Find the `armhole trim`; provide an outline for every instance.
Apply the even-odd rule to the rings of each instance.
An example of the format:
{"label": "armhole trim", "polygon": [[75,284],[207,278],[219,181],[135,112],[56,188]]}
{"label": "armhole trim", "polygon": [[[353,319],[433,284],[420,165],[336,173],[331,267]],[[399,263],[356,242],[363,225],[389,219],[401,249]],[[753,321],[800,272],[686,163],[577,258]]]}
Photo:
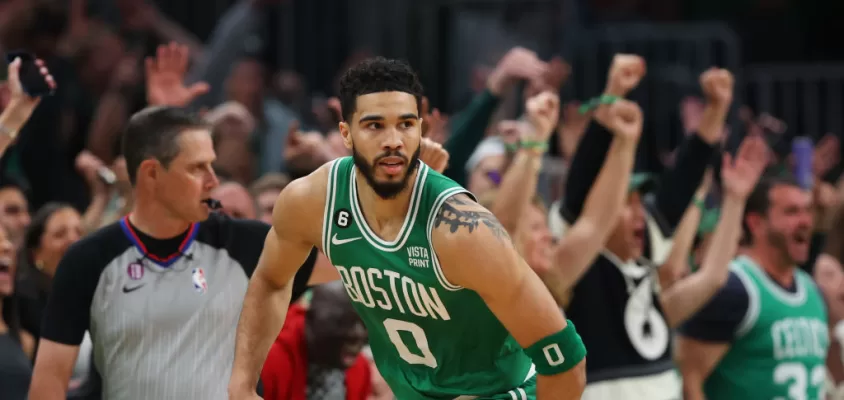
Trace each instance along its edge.
{"label": "armhole trim", "polygon": [[326,193],[324,211],[324,218],[322,230],[322,251],[331,262],[330,240],[331,230],[333,220],[333,213],[336,197],[336,179],[341,159],[335,159],[331,164],[326,186]]}
{"label": "armhole trim", "polygon": [[735,334],[735,338],[740,338],[746,335],[753,327],[757,321],[760,313],[761,304],[758,288],[753,282],[752,278],[740,267],[732,264],[729,269],[736,274],[745,289],[748,296],[748,308],[743,319],[739,325]]}

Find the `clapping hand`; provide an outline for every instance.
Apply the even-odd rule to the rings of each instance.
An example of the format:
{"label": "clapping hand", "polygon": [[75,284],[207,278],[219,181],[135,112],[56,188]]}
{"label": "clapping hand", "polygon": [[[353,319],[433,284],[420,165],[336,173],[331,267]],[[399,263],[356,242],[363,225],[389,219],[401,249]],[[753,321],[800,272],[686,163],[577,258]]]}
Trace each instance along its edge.
{"label": "clapping hand", "polygon": [[422,98],[422,109],[421,113],[422,119],[422,136],[441,144],[447,140],[449,133],[447,128],[448,126],[448,116],[442,113],[436,107],[430,112],[429,100],[425,97]]}
{"label": "clapping hand", "polygon": [[497,96],[501,96],[515,82],[519,80],[527,80],[530,86],[540,86],[544,85],[545,78],[549,68],[547,63],[540,60],[535,52],[521,47],[516,47],[507,52],[487,79],[487,86],[491,93]]}
{"label": "clapping hand", "polygon": [[755,136],[748,136],[742,142],[735,157],[726,152],[723,156],[721,174],[722,184],[727,195],[731,195],[743,199],[747,198],[759,180],[764,170],[768,163],[768,148],[766,142],[761,137]]}
{"label": "clapping hand", "polygon": [[[75,165],[77,169],[86,181],[95,195],[107,195],[109,190],[110,186],[100,175],[100,171],[104,171],[105,165],[103,161],[85,149],[75,158]],[[114,174],[109,169],[107,173]],[[114,176],[116,182],[116,176]]]}
{"label": "clapping hand", "polygon": [[549,91],[545,91],[527,100],[526,105],[526,116],[532,127],[534,132],[534,137],[530,140],[543,142],[548,140],[558,124],[560,111],[559,98],[555,93]]}
{"label": "clapping hand", "polygon": [[205,94],[210,90],[210,86],[204,82],[199,82],[186,87],[184,81],[188,65],[189,57],[188,47],[174,43],[158,46],[156,57],[148,57],[145,61],[147,92],[147,100],[150,105],[165,105],[179,107],[185,107],[198,97]]}
{"label": "clapping hand", "polygon": [[427,165],[436,171],[442,173],[447,168],[449,159],[449,153],[443,148],[441,144],[429,138],[422,138],[420,144],[421,148],[420,153],[420,159]]}

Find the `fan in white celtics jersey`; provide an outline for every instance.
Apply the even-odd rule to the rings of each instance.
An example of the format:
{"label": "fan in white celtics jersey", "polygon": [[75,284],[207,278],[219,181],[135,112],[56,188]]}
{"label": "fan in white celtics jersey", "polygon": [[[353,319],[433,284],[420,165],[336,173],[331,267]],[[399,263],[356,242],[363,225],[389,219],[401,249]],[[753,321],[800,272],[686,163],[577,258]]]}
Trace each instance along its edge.
{"label": "fan in white celtics jersey", "polygon": [[[231,399],[256,399],[255,384],[266,354],[284,319],[289,299],[290,282],[298,267],[297,263],[314,245],[320,248],[338,270],[350,299],[366,326],[375,363],[398,399],[448,398],[497,399],[579,399],[585,384],[585,349],[572,323],[567,323],[545,286],[519,255],[501,224],[464,189],[420,161],[422,87],[410,66],[398,61],[375,57],[348,70],[341,81],[342,122],[339,127],[345,143],[354,156],[337,159],[304,178],[294,181],[281,193],[274,209],[274,226],[266,240],[260,263],[251,281],[238,328],[234,365],[229,388]],[[636,123],[627,123],[641,130],[641,117]]]}

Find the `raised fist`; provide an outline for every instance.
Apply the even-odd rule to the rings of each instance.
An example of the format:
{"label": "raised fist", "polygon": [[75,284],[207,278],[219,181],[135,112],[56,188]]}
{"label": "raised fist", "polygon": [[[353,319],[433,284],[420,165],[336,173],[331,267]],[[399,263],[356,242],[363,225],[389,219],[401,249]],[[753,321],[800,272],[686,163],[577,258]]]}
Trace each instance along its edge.
{"label": "raised fist", "polygon": [[535,139],[542,141],[547,140],[556,127],[559,120],[559,97],[554,92],[546,91],[528,99],[526,103],[526,110],[527,118],[535,131]]}
{"label": "raised fist", "polygon": [[700,84],[707,101],[714,104],[726,106],[730,105],[733,97],[734,83],[733,75],[727,69],[714,68],[710,68],[700,75]]}
{"label": "raised fist", "polygon": [[442,145],[428,138],[422,138],[420,145],[421,146],[420,155],[420,159],[427,165],[436,171],[441,173],[448,167],[449,154],[442,146]]}
{"label": "raised fist", "polygon": [[637,55],[627,54],[615,54],[609,71],[607,85],[605,93],[615,95],[621,97],[625,96],[640,83],[646,72],[646,64],[643,58]]}
{"label": "raised fist", "polygon": [[609,130],[613,132],[616,137],[637,141],[641,135],[643,124],[643,114],[641,108],[635,103],[631,101],[621,99],[615,103],[601,109],[596,115],[596,119]]}

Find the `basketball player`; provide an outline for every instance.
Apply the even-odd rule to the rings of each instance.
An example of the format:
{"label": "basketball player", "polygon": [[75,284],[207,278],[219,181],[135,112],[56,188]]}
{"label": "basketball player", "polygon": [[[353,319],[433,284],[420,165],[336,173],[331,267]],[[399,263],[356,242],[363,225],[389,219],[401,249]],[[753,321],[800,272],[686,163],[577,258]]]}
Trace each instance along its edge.
{"label": "basketball player", "polygon": [[[274,210],[274,229],[268,234],[258,268],[248,290],[238,328],[235,359],[229,390],[231,399],[256,399],[254,387],[268,350],[283,322],[288,306],[291,279],[312,245],[321,248],[338,270],[347,291],[368,330],[372,352],[378,369],[399,399],[579,399],[585,384],[585,349],[573,325],[565,320],[548,291],[519,255],[500,223],[463,188],[419,162],[421,85],[409,65],[376,57],[347,70],[341,82],[341,99],[344,121],[339,126],[345,145],[353,151],[353,156],[335,160],[304,178],[294,181],[280,195]],[[641,114],[634,104],[623,101],[612,106],[613,130],[641,130]]]}

